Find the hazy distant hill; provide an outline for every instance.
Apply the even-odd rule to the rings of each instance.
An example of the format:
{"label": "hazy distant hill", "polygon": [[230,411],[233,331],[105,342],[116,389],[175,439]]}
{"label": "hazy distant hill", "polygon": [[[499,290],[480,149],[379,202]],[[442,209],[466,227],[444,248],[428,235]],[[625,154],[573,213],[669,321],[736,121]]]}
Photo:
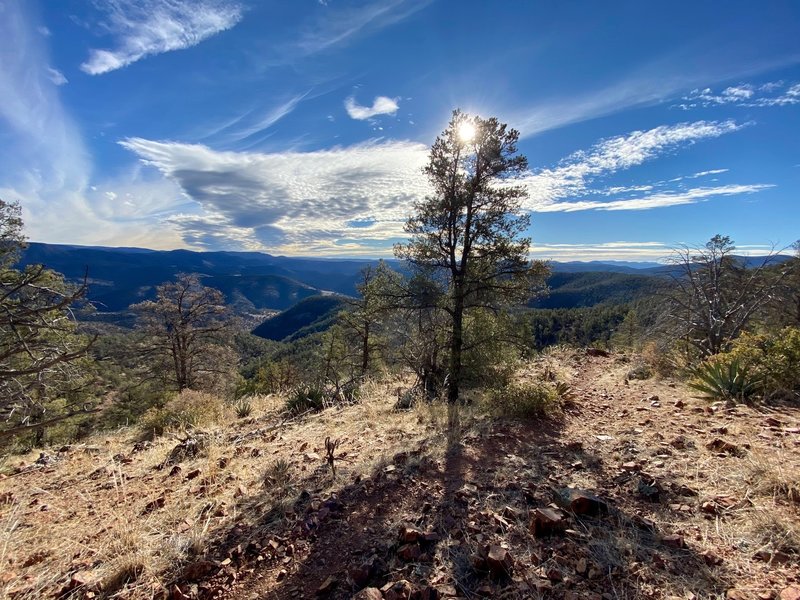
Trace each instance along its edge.
{"label": "hazy distant hill", "polygon": [[23,256],[22,264],[41,263],[77,281],[88,272],[90,286],[89,297],[101,311],[122,311],[132,303],[153,297],[155,285],[172,279],[179,272],[197,273],[203,276],[205,284],[222,290],[229,302],[241,304],[244,309],[284,309],[307,297],[319,294],[323,289],[345,294],[354,294],[358,271],[371,261],[357,260],[299,259],[273,256],[261,253],[225,252],[158,251],[124,248],[101,248],[31,243]]}
{"label": "hazy distant hill", "polygon": [[[31,243],[23,255],[23,263],[42,263],[74,280],[79,280],[88,272],[90,286],[89,297],[102,312],[122,311],[131,304],[153,296],[156,285],[174,278],[177,273],[188,272],[200,274],[207,285],[220,289],[239,312],[249,312],[267,309],[284,310],[307,298],[317,296],[324,291],[354,296],[359,270],[375,260],[282,257],[256,252],[196,252],[184,250],[160,251],[132,248],[109,248]],[[539,308],[586,307],[601,304],[624,303],[652,292],[662,277],[675,270],[671,266],[621,261],[606,262],[551,262],[553,274],[549,282],[551,294],[531,305]],[[757,264],[762,258],[746,258],[747,264]],[[393,267],[399,268],[397,261],[389,261]],[[779,257],[775,260],[784,260],[790,257]]]}

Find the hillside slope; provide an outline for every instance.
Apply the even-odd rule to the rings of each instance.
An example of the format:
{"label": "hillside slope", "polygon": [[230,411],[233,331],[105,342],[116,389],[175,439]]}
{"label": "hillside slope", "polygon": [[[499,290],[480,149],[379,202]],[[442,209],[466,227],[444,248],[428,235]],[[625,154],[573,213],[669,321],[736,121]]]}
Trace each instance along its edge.
{"label": "hillside slope", "polygon": [[[83,444],[7,462],[0,486],[0,516],[6,524],[0,592],[17,600],[57,597],[196,598],[351,598],[360,587],[375,587],[368,598],[424,597],[561,598],[775,598],[798,583],[800,551],[800,489],[800,415],[795,408],[715,407],[693,397],[680,383],[652,380],[623,382],[630,365],[626,357],[594,358],[577,353],[544,358],[518,374],[529,379],[546,368],[569,377],[575,398],[561,417],[546,421],[513,421],[487,416],[478,405],[461,409],[457,419],[442,405],[423,405],[409,412],[395,412],[395,388],[381,385],[367,391],[362,403],[286,420],[277,397],[256,400],[253,418],[219,424],[200,453],[168,461],[178,441],[164,436],[151,445],[136,443],[132,433],[96,437]],[[595,515],[548,512],[556,491],[569,487],[594,495],[605,510]],[[529,527],[538,514],[563,521],[550,535],[535,535]],[[326,436],[339,440],[335,480],[323,459]]]}

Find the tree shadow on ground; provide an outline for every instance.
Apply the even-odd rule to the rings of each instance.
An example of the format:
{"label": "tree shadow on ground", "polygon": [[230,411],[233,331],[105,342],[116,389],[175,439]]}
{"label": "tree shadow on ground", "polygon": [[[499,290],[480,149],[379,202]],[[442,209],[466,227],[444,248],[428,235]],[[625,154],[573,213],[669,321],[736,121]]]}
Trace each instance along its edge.
{"label": "tree shadow on ground", "polygon": [[[205,559],[231,563],[215,575],[178,582],[180,590],[203,597],[219,596],[228,585],[228,597],[279,598],[349,598],[364,586],[380,587],[406,579],[410,585],[397,587],[398,598],[415,589],[415,599],[439,596],[524,598],[539,597],[596,597],[609,593],[614,598],[665,597],[693,592],[701,597],[722,594],[732,579],[724,566],[698,552],[686,536],[672,537],[641,515],[656,506],[663,512],[676,502],[697,503],[680,484],[663,475],[657,482],[657,498],[641,487],[648,475],[605,465],[601,457],[564,438],[561,420],[510,421],[485,418],[467,423],[458,407],[450,406],[446,429],[395,455],[366,475],[343,471],[338,483],[323,495],[325,473],[313,473],[297,483],[303,491],[287,508],[264,511],[264,499],[257,494],[241,501],[241,523],[210,542]],[[537,539],[529,530],[529,510],[550,505],[554,491],[574,483],[576,470],[581,470],[581,479],[596,482],[590,491],[608,502],[608,512],[594,517],[569,515],[566,533]],[[481,561],[490,545],[506,547],[514,560],[508,574],[493,578]],[[420,532],[400,540],[404,526]],[[441,447],[445,435],[443,455],[431,449]]]}

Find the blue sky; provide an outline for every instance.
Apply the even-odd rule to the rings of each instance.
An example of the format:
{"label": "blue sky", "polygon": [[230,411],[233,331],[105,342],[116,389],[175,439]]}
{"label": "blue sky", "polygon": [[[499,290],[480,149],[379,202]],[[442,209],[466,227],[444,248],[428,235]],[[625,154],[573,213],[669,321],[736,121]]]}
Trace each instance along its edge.
{"label": "blue sky", "polygon": [[484,116],[496,116],[521,132],[520,151],[529,158],[527,211],[532,212],[533,255],[544,258],[653,260],[665,256],[673,245],[702,243],[716,233],[730,234],[742,251],[759,254],[772,245],[785,246],[800,237],[800,4],[794,0],[767,2],[494,2],[462,0],[292,0],[0,0],[0,197],[22,203],[29,239],[45,242],[158,248],[260,250],[272,253],[323,256],[386,255],[403,236],[402,225],[414,200],[428,193],[421,171],[429,147],[456,107]]}

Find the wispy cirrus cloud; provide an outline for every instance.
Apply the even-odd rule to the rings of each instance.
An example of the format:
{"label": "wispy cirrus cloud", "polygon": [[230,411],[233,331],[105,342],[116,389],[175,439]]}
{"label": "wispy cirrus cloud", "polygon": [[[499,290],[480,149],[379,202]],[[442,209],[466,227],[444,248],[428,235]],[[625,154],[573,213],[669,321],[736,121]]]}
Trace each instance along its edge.
{"label": "wispy cirrus cloud", "polygon": [[[641,261],[662,262],[673,254],[674,248],[684,243],[679,241],[613,241],[609,242],[569,244],[563,243],[534,243],[531,248],[531,257],[561,261]],[[759,256],[774,251],[774,246],[767,244],[752,244],[750,245],[737,245],[737,254]]]}
{"label": "wispy cirrus cloud", "polygon": [[710,187],[702,187],[679,191],[655,193],[641,196],[610,201],[594,200],[583,200],[564,202],[553,202],[538,207],[536,212],[572,212],[588,210],[618,211],[625,210],[644,210],[691,204],[718,197],[735,196],[750,194],[772,188],[773,184],[755,184],[745,185],[735,184]]}
{"label": "wispy cirrus cloud", "polygon": [[[706,139],[711,139],[738,131],[745,126],[732,120],[720,121],[699,121],[652,128],[602,140],[587,151],[576,152],[562,160],[558,166],[533,171],[522,178],[522,183],[528,187],[529,195],[526,206],[529,210],[542,212],[601,209],[603,202],[586,202],[583,197],[594,194],[611,195],[632,192],[649,191],[647,184],[603,189],[592,188],[594,182],[617,172],[631,168]],[[631,203],[630,209],[642,209]]]}
{"label": "wispy cirrus cloud", "polygon": [[49,56],[45,45],[47,40],[25,9],[24,3],[5,3],[0,22],[0,124],[6,125],[3,134],[8,143],[0,145],[0,197],[7,201],[18,201],[22,205],[26,233],[31,239],[59,243],[78,243],[111,245],[119,241],[151,247],[175,247],[186,245],[169,227],[153,228],[159,214],[175,210],[187,200],[173,182],[159,178],[141,177],[141,167],[97,185],[91,182],[92,162],[78,127],[60,100],[58,85],[49,69]]}
{"label": "wispy cirrus cloud", "polygon": [[399,108],[398,99],[384,96],[379,96],[375,97],[372,106],[363,106],[357,103],[354,96],[350,96],[345,101],[345,108],[348,114],[352,119],[359,120],[365,120],[373,118],[380,115],[392,115],[396,113]]}
{"label": "wispy cirrus cloud", "polygon": [[56,69],[52,67],[46,67],[46,73],[48,77],[53,84],[58,86],[67,84],[68,80],[63,73]]}
{"label": "wispy cirrus cloud", "polygon": [[303,29],[299,37],[284,49],[287,59],[309,56],[347,42],[356,36],[374,32],[402,21],[429,5],[433,0],[374,0],[366,3],[345,2],[332,5],[323,4],[325,10],[321,13]]}
{"label": "wispy cirrus cloud", "polygon": [[247,142],[257,143],[267,136],[267,130],[293,112],[298,105],[308,96],[309,92],[297,94],[284,101],[268,108],[258,107],[251,108],[219,125],[215,126],[199,135],[199,141],[213,140],[215,144],[225,147],[239,147],[243,141],[246,145],[251,145]]}
{"label": "wispy cirrus cloud", "polygon": [[711,88],[695,89],[683,97],[681,102],[675,106],[684,110],[688,110],[701,107],[705,108],[726,105],[748,107],[759,107],[784,106],[800,104],[800,83],[788,84],[782,81],[778,81],[757,85],[744,83],[715,91]]}
{"label": "wispy cirrus cloud", "polygon": [[83,71],[92,75],[104,74],[127,66],[146,57],[192,47],[217,34],[233,27],[241,20],[243,12],[241,5],[230,0],[106,0],[97,6],[106,13],[107,17],[100,25],[102,30],[115,38],[115,47],[111,49],[91,49],[89,58],[80,66]]}

